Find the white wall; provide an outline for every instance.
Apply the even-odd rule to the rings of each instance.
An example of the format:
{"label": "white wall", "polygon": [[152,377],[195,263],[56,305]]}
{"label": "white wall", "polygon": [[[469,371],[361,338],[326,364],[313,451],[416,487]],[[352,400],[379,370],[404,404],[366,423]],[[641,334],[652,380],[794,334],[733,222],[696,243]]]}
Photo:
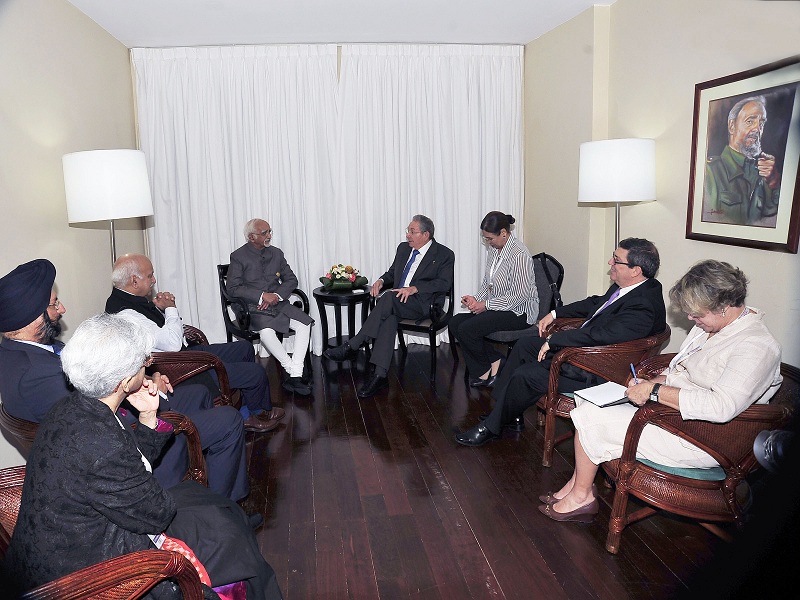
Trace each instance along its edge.
{"label": "white wall", "polygon": [[[666,290],[695,262],[709,257],[727,261],[741,268],[750,278],[748,304],[765,310],[769,327],[784,348],[783,361],[800,365],[800,255],[685,240],[685,229],[695,84],[755,67],[800,53],[800,2],[759,2],[752,0],[619,0],[609,8],[595,7],[526,46],[526,240],[532,249],[541,247],[566,263],[565,300],[570,301],[601,290],[607,283],[605,262],[613,244],[613,209],[587,209],[577,206],[578,147],[583,140],[623,137],[655,137],[657,156],[657,202],[622,207],[621,237],[636,236],[651,239],[659,248],[663,262],[659,277]],[[685,316],[671,313],[673,336],[668,350],[676,350],[689,326]],[[601,214],[606,226],[595,226],[585,211]]]}
{"label": "white wall", "polygon": [[[6,0],[0,4],[0,182],[0,218],[3,225],[0,275],[33,258],[49,258],[57,267],[57,291],[68,310],[64,320],[67,339],[72,328],[92,314],[102,311],[110,289],[110,251],[107,224],[75,227],[67,224],[61,157],[66,153],[80,150],[135,147],[134,116],[128,50],[65,0]],[[118,224],[117,253],[143,251],[143,235],[137,220]],[[0,435],[0,467],[24,463],[19,454]]]}

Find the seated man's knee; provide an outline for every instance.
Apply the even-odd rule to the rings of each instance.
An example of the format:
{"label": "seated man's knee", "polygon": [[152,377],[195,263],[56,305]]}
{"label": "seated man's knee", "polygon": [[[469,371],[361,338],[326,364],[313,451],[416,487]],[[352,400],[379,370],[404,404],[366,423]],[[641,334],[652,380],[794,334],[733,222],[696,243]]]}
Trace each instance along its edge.
{"label": "seated man's knee", "polygon": [[244,362],[255,362],[255,351],[252,343],[247,341],[241,340],[234,343],[238,345],[237,348],[241,353],[242,358],[241,361]]}
{"label": "seated man's knee", "polygon": [[244,431],[244,422],[241,414],[239,410],[231,406],[222,406],[214,408],[214,416],[225,428],[235,434],[243,435]]}

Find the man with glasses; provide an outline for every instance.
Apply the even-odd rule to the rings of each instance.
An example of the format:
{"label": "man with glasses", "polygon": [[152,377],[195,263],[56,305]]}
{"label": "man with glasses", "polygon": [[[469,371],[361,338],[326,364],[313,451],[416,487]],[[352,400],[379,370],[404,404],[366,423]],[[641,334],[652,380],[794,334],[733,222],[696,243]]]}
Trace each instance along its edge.
{"label": "man with glasses", "polygon": [[[298,286],[298,280],[285,258],[281,249],[271,245],[273,231],[268,222],[256,218],[246,222],[244,233],[248,243],[231,253],[227,281],[227,290],[231,296],[241,298],[249,305],[251,329],[259,332],[261,344],[281,365],[288,375],[283,384],[284,389],[307,397],[312,391],[303,376],[304,363],[310,340],[313,318],[287,300]],[[295,332],[293,353],[290,357],[276,333],[287,334],[291,328]]]}
{"label": "man with glasses", "polygon": [[[661,284],[655,279],[660,263],[658,251],[653,243],[645,239],[628,238],[621,241],[609,260],[611,285],[603,296],[594,296],[557,308],[539,321],[538,328],[540,337],[523,338],[514,347],[496,382],[492,395],[496,401],[494,408],[481,423],[464,432],[455,435],[456,442],[469,446],[478,446],[499,437],[505,426],[520,432],[524,427],[523,413],[547,392],[551,360],[554,353],[565,347],[599,346],[625,342],[657,334],[666,327],[666,313]],[[565,393],[603,383],[604,379],[571,365],[563,365],[559,379],[559,391]],[[556,317],[586,319],[580,328],[556,332],[545,337],[546,330]]]}
{"label": "man with glasses", "polygon": [[355,358],[357,350],[369,339],[374,340],[370,361],[374,366],[373,374],[358,392],[359,399],[371,397],[388,384],[387,374],[391,363],[398,323],[401,319],[424,319],[428,317],[431,302],[437,294],[443,305],[445,297],[453,285],[455,256],[452,250],[434,240],[434,223],[425,215],[415,215],[406,230],[406,242],[398,246],[393,264],[371,287],[370,294],[376,298],[383,289],[389,289],[380,298],[359,332],[342,345],[325,351],[324,355],[329,359],[339,362]]}
{"label": "man with glasses", "polygon": [[[36,259],[18,267],[0,279],[0,331],[2,335],[0,346],[0,396],[7,412],[15,417],[36,423],[41,422],[52,406],[72,392],[62,370],[60,352],[64,345],[58,338],[61,333],[61,319],[67,309],[54,292],[56,269],[47,259]],[[197,428],[208,467],[209,487],[220,494],[237,501],[245,497],[249,489],[242,419],[237,410],[231,407],[215,407],[206,386],[184,383],[172,389],[170,383],[156,374],[153,380],[159,383],[161,393],[160,410],[176,411],[189,417]],[[188,458],[184,436],[176,436],[154,466],[154,474],[163,487],[171,487],[180,483],[188,467]],[[121,418],[129,423],[135,421],[130,414],[121,414]]]}

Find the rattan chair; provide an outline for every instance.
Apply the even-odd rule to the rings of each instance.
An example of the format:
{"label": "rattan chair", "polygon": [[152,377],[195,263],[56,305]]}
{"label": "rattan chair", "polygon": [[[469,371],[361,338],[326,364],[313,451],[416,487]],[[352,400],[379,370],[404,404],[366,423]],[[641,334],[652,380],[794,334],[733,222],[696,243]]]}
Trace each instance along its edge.
{"label": "rattan chair", "polygon": [[[575,406],[574,398],[558,392],[558,380],[562,365],[569,364],[599,376],[607,380],[625,384],[631,375],[630,364],[637,364],[643,360],[658,353],[670,338],[671,330],[667,325],[664,330],[659,334],[623,343],[602,346],[565,348],[555,353],[551,365],[548,392],[538,400],[536,405],[540,412],[538,416],[540,426],[544,424],[544,449],[542,463],[545,467],[551,466],[554,446],[574,436],[574,430],[555,438],[555,417],[569,418],[569,414]],[[548,329],[547,333],[580,327],[585,319],[562,319],[555,319]]]}
{"label": "rattan chair", "polygon": [[[736,491],[747,476],[759,467],[753,451],[754,440],[760,431],[782,428],[789,420],[800,399],[800,369],[781,363],[781,372],[784,378],[781,388],[768,404],[754,404],[726,424],[695,420],[683,420],[679,411],[662,404],[648,403],[637,411],[627,430],[621,458],[602,463],[603,470],[616,485],[606,545],[608,552],[615,554],[619,551],[622,532],[626,526],[652,515],[660,509],[697,520],[700,525],[725,539],[731,539],[716,523],[734,523],[740,527],[743,523],[743,505]],[[721,466],[713,469],[673,469],[635,458],[642,429],[648,425],[659,427],[708,452]],[[650,377],[664,370],[673,355],[660,355],[644,361],[636,371],[640,377]],[[631,494],[649,505],[628,514],[628,499]]]}
{"label": "rattan chair", "polygon": [[[158,414],[162,420],[170,422],[173,426],[175,435],[182,434],[186,435],[188,458],[189,458],[188,469],[183,479],[195,481],[207,487],[207,472],[200,437],[193,422],[186,416],[176,412],[166,411]],[[16,439],[26,454],[29,452],[39,426],[37,423],[17,418],[8,413],[3,404],[0,404],[0,428],[6,431]]]}
{"label": "rattan chair", "polygon": [[[27,600],[134,600],[143,596],[155,585],[165,579],[171,579],[178,585],[185,600],[202,600],[203,594],[198,574],[189,561],[180,554],[164,550],[151,549],[119,556],[85,568],[37,587],[20,597]],[[4,558],[18,517],[25,472],[25,466],[0,469],[0,561]]]}

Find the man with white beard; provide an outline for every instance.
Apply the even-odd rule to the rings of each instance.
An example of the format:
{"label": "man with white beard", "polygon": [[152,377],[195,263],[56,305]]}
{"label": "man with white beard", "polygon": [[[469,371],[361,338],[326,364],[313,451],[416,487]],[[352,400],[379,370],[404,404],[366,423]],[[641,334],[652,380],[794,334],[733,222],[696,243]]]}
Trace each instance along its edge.
{"label": "man with white beard", "polygon": [[781,175],[775,167],[775,157],[762,152],[761,141],[767,119],[766,101],[763,95],[746,98],[737,102],[729,112],[727,122],[728,144],[719,156],[709,158],[706,164],[705,172],[703,206],[703,221],[742,225],[774,226],[778,205]]}

